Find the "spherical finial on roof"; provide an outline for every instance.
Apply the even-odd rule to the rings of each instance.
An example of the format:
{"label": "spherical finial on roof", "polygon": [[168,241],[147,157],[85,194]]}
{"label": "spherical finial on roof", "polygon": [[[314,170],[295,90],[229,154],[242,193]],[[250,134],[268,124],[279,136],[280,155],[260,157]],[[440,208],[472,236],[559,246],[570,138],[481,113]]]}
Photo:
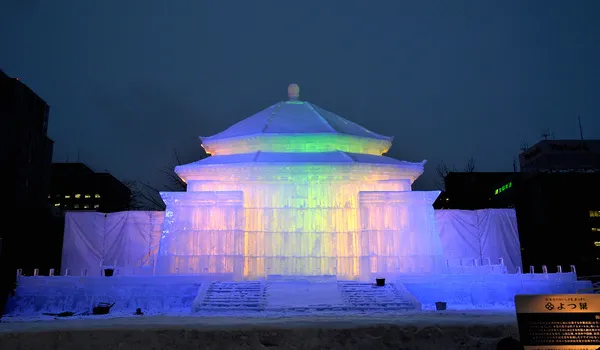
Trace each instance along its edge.
{"label": "spherical finial on roof", "polygon": [[288,96],[289,100],[297,100],[299,99],[300,89],[298,85],[296,84],[290,84],[288,87]]}

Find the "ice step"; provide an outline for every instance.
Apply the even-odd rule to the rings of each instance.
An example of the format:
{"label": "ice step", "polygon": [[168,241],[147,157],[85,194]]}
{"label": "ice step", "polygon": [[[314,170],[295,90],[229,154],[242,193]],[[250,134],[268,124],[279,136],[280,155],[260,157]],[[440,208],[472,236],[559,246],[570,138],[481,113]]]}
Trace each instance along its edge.
{"label": "ice step", "polygon": [[265,301],[265,283],[261,281],[254,281],[250,282],[213,282],[207,289],[198,291],[203,294],[200,302],[196,307],[196,311],[220,310],[224,311],[229,310],[236,310],[259,311],[264,309]]}
{"label": "ice step", "polygon": [[421,308],[420,303],[400,284],[387,284],[381,287],[371,283],[351,282],[338,282],[338,287],[343,298],[350,308],[380,310],[416,310]]}

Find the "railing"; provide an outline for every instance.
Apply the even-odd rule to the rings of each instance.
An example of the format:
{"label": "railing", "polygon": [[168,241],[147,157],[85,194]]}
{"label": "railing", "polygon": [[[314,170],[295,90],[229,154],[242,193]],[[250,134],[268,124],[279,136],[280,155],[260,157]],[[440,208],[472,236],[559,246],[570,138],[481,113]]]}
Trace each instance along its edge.
{"label": "railing", "polygon": [[[446,273],[451,274],[469,274],[509,274],[502,258],[499,259],[497,264],[492,264],[491,258],[467,258],[463,259],[446,260]],[[94,271],[83,269],[79,271],[74,271],[69,268],[64,269],[62,276],[78,276],[82,277],[93,276],[105,276],[105,270],[112,270],[114,276],[148,276],[155,275],[153,265],[136,267],[114,266],[103,266]],[[541,265],[541,273],[537,272],[534,266],[529,266],[529,275],[541,275],[550,274],[546,265]],[[56,274],[55,269],[49,269],[48,276],[60,276],[61,274]],[[40,274],[40,269],[33,269],[33,276],[45,276]],[[556,266],[556,274],[562,274],[563,270],[561,265]],[[25,276],[22,269],[17,269],[16,273],[17,277]],[[600,281],[594,284],[594,290],[598,289],[597,293],[600,293]],[[576,269],[574,265],[570,265],[570,269],[569,273],[576,274]],[[582,277],[578,279],[600,278],[600,276],[592,276]],[[516,274],[523,274],[521,268],[517,267]],[[190,271],[190,275],[194,275],[194,271]],[[456,261],[456,264],[451,263]]]}
{"label": "railing", "polygon": [[[104,276],[107,269],[113,270],[113,276],[125,275],[130,276],[147,276],[154,275],[154,271],[153,266],[131,267],[119,267],[105,266],[93,271],[86,269],[82,269],[78,271],[74,271],[69,268],[64,269],[62,274],[56,274],[56,269],[48,269],[48,275],[40,274],[40,269],[33,269],[33,273],[31,276],[37,277],[38,276],[76,276],[80,277],[97,276]],[[16,274],[17,278],[28,276],[23,273],[23,269],[17,269]]]}
{"label": "railing", "polygon": [[507,274],[507,269],[502,258],[498,259],[498,264],[492,264],[491,258],[464,258],[460,259],[446,260],[446,265],[447,273],[452,274]]}
{"label": "railing", "polygon": [[[462,259],[446,260],[446,268],[448,273],[453,274],[507,274],[508,271],[502,258],[499,259],[497,264],[492,264],[491,258],[466,258]],[[528,273],[534,275],[539,275],[550,274],[546,265],[541,265],[541,272],[538,272],[534,266],[530,266]],[[561,265],[556,265],[556,274],[563,274],[563,269]],[[570,273],[576,274],[576,269],[574,265],[570,265]],[[523,274],[521,267],[517,267],[516,274]]]}

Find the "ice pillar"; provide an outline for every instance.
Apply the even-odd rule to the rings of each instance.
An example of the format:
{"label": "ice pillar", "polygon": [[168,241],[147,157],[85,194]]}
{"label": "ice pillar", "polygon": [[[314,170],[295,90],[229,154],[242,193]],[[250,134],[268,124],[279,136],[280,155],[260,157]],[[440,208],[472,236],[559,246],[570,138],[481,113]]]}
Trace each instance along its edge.
{"label": "ice pillar", "polygon": [[156,270],[158,274],[222,274],[229,275],[233,278],[239,277],[243,274],[244,232],[244,222],[243,191],[207,191],[205,192],[162,192],[161,196],[166,204],[165,218],[160,244]]}
{"label": "ice pillar", "polygon": [[444,261],[440,237],[436,227],[434,210],[432,204],[439,195],[439,191],[383,191],[379,192],[359,192],[360,218],[361,278],[366,279],[378,275],[384,276],[402,273],[438,273],[443,271]]}

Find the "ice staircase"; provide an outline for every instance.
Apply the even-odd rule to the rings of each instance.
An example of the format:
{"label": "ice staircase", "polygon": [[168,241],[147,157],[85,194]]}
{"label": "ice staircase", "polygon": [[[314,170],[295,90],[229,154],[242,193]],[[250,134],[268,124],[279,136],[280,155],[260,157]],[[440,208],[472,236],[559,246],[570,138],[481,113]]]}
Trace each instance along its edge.
{"label": "ice staircase", "polygon": [[343,299],[349,309],[362,310],[391,310],[400,311],[421,310],[421,303],[409,293],[402,284],[387,284],[384,286],[377,286],[373,283],[353,282],[343,282],[339,281],[338,286]]}
{"label": "ice staircase", "polygon": [[372,310],[377,311],[402,311],[421,310],[421,305],[405,288],[401,283],[389,284],[379,287],[371,283],[352,281],[336,281],[324,283],[298,282],[267,282],[261,279],[260,281],[214,282],[202,284],[195,299],[192,304],[192,312],[307,312],[311,310],[326,312],[344,312]]}
{"label": "ice staircase", "polygon": [[209,311],[260,311],[264,310],[265,302],[265,285],[264,281],[246,281],[242,282],[215,282],[203,284],[198,292],[196,298],[192,304],[192,312]]}

